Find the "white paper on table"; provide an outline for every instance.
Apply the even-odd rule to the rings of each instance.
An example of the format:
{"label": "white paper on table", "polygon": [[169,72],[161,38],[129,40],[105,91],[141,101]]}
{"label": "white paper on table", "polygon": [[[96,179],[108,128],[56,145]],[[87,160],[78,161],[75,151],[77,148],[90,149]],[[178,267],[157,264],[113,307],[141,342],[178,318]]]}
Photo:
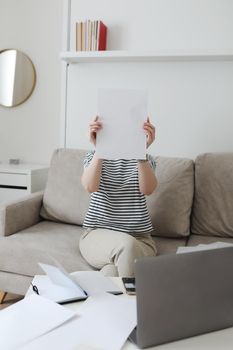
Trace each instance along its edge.
{"label": "white paper on table", "polygon": [[97,132],[96,149],[96,154],[99,158],[106,159],[146,159],[146,136],[143,129],[143,124],[147,119],[147,94],[146,90],[128,89],[98,89],[98,109],[99,119],[103,124],[103,128]]}
{"label": "white paper on table", "polygon": [[31,295],[1,311],[0,312],[0,328],[1,332],[0,339],[0,349],[5,350],[10,350],[19,349],[19,347],[62,324],[76,315],[74,312],[37,295]]}
{"label": "white paper on table", "polygon": [[39,350],[43,349],[70,350],[83,349],[120,350],[136,325],[136,298],[127,296],[115,296],[107,293],[103,293],[88,298],[84,303],[79,313],[80,317],[72,320],[41,337],[35,340],[26,346],[21,349],[23,350]]}
{"label": "white paper on table", "polygon": [[71,273],[71,275],[72,279],[76,281],[88,294],[90,296],[97,293],[106,292],[114,294],[122,294],[122,290],[109,278],[111,277],[104,276],[102,272],[98,271],[79,271]]}
{"label": "white paper on table", "polygon": [[183,253],[187,253],[191,252],[208,250],[215,249],[224,248],[228,247],[233,246],[233,244],[232,243],[222,242],[213,242],[215,243],[205,244],[200,244],[196,246],[192,246],[178,247],[177,251],[175,252],[178,254]]}

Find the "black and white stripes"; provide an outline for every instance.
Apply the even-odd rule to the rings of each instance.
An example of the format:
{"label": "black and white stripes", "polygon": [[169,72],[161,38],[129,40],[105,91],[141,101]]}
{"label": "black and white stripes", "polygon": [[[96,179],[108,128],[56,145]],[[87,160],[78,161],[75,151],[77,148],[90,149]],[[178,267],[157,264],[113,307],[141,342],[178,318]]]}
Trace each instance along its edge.
{"label": "black and white stripes", "polygon": [[[128,233],[135,234],[151,232],[153,229],[147,208],[145,196],[139,191],[137,159],[130,160],[119,159],[115,160],[103,160],[102,172],[99,190],[91,194],[91,199],[88,211],[85,218],[83,226],[85,227],[98,228],[105,228]],[[84,166],[88,166],[93,156],[94,152],[88,152],[84,160]],[[151,166],[155,168],[155,162],[151,156],[150,162]]]}

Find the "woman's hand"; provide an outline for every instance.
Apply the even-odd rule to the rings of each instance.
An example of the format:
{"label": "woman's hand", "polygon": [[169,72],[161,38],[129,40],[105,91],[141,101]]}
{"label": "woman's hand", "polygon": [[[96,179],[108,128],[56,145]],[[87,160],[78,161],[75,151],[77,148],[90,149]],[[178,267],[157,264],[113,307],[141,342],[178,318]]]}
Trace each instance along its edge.
{"label": "woman's hand", "polygon": [[148,117],[146,122],[143,124],[143,128],[147,138],[146,148],[147,148],[152,144],[155,139],[155,128],[150,122],[149,117]]}
{"label": "woman's hand", "polygon": [[99,116],[96,116],[94,120],[89,124],[89,130],[88,135],[89,133],[89,138],[90,142],[94,144],[95,147],[96,143],[96,139],[97,133],[102,127],[102,123],[99,120]]}

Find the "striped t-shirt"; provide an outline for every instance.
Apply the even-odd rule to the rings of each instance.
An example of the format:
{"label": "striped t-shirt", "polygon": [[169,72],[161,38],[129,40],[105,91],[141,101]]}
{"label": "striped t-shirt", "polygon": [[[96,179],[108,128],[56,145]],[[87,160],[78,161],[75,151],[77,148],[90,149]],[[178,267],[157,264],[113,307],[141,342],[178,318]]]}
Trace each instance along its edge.
{"label": "striped t-shirt", "polygon": [[[147,233],[153,231],[153,227],[148,212],[145,195],[142,194],[139,189],[138,172],[138,167],[137,160],[133,159],[132,160],[118,159],[116,160],[103,160],[102,165],[102,170],[99,188],[97,192],[92,192],[89,208],[85,218],[83,226],[87,228],[104,228],[134,234]],[[88,166],[94,155],[94,151],[92,151],[87,153],[84,161],[84,167]],[[149,155],[149,162],[153,169],[155,169],[155,160]]]}

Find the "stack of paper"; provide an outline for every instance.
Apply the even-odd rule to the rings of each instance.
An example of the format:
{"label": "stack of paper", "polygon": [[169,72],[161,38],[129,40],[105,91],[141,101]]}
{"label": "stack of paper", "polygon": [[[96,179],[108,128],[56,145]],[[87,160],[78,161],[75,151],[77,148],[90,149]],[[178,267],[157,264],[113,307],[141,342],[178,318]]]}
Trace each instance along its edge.
{"label": "stack of paper", "polygon": [[233,244],[224,242],[213,242],[215,243],[205,244],[200,244],[196,246],[192,246],[178,247],[176,254],[183,253],[187,253],[191,252],[207,250],[223,248],[233,246]]}
{"label": "stack of paper", "polygon": [[26,346],[22,347],[22,350],[38,350],[45,349],[68,350],[86,349],[117,350],[121,349],[129,335],[136,325],[136,298],[127,296],[116,296],[104,293],[90,297],[84,302],[79,314],[81,316],[70,321],[48,333],[36,339]]}

